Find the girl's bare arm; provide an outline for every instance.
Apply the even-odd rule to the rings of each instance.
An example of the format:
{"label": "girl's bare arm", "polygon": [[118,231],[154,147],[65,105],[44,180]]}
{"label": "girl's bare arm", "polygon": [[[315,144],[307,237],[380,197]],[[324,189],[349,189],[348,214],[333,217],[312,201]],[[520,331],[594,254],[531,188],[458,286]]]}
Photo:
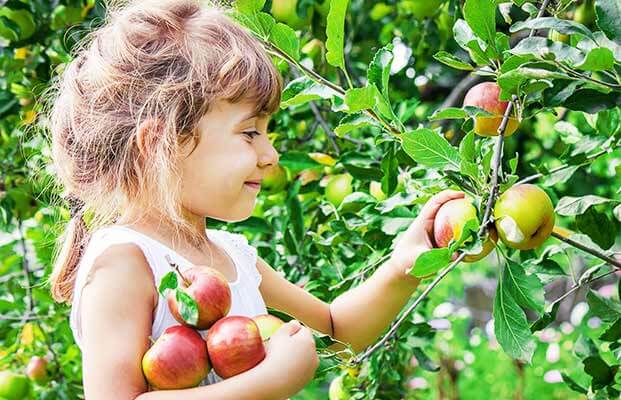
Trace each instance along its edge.
{"label": "girl's bare arm", "polygon": [[148,388],[141,369],[142,357],[149,347],[153,312],[157,297],[152,273],[140,248],[132,244],[113,245],[103,252],[95,261],[82,295],[81,316],[84,390],[86,400],[116,399],[121,400],[152,400],[181,399],[188,400],[217,399],[224,400],[228,399],[279,400],[290,396],[290,386],[278,381],[283,371],[273,371],[264,362],[244,373],[216,384],[190,389],[147,392]]}

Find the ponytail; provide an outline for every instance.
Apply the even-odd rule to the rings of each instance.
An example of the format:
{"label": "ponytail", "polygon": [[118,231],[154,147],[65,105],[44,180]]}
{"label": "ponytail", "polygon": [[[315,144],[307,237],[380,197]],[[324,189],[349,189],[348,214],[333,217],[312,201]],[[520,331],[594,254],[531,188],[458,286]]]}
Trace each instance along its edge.
{"label": "ponytail", "polygon": [[69,197],[71,213],[71,218],[66,227],[64,233],[58,238],[57,247],[61,249],[57,254],[53,263],[53,270],[49,279],[51,286],[51,293],[54,300],[60,303],[70,303],[73,296],[73,289],[77,275],[78,265],[82,255],[83,250],[87,244],[89,239],[89,235],[88,228],[83,218],[84,212],[84,203],[76,197]]}

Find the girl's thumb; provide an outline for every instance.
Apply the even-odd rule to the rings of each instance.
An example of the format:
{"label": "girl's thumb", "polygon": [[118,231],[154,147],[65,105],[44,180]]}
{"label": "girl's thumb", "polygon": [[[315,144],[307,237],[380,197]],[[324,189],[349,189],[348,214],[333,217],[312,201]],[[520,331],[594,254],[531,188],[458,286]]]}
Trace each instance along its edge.
{"label": "girl's thumb", "polygon": [[298,331],[300,330],[301,326],[298,320],[292,320],[287,323],[281,327],[281,330],[286,331],[284,332],[290,336],[294,334]]}

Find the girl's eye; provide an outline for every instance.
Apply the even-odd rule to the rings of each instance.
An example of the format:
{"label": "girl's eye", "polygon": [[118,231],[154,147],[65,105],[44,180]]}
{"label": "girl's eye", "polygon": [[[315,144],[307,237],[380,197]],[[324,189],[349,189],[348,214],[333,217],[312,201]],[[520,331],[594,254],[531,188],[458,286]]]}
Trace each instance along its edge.
{"label": "girl's eye", "polygon": [[260,134],[261,133],[255,130],[254,131],[250,131],[242,132],[245,134],[249,136],[251,137],[249,138],[253,138],[255,136],[259,136]]}

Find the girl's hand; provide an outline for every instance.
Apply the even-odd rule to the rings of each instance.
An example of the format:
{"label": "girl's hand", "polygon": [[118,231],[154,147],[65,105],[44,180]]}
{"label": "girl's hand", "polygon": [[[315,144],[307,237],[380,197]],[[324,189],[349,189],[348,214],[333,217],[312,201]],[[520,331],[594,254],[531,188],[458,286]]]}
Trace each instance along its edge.
{"label": "girl's hand", "polygon": [[398,273],[408,275],[417,259],[420,254],[433,248],[433,228],[435,217],[440,207],[445,203],[451,200],[462,198],[466,195],[463,192],[451,190],[445,190],[430,198],[426,204],[422,208],[420,213],[408,228],[401,236],[396,244],[389,261],[398,271]]}
{"label": "girl's hand", "polygon": [[292,320],[282,326],[270,337],[266,347],[266,357],[261,363],[263,368],[268,371],[268,379],[283,384],[283,390],[289,397],[301,391],[307,383],[312,380],[319,365],[319,359],[317,354],[314,340],[310,329],[302,326],[297,320]]}

